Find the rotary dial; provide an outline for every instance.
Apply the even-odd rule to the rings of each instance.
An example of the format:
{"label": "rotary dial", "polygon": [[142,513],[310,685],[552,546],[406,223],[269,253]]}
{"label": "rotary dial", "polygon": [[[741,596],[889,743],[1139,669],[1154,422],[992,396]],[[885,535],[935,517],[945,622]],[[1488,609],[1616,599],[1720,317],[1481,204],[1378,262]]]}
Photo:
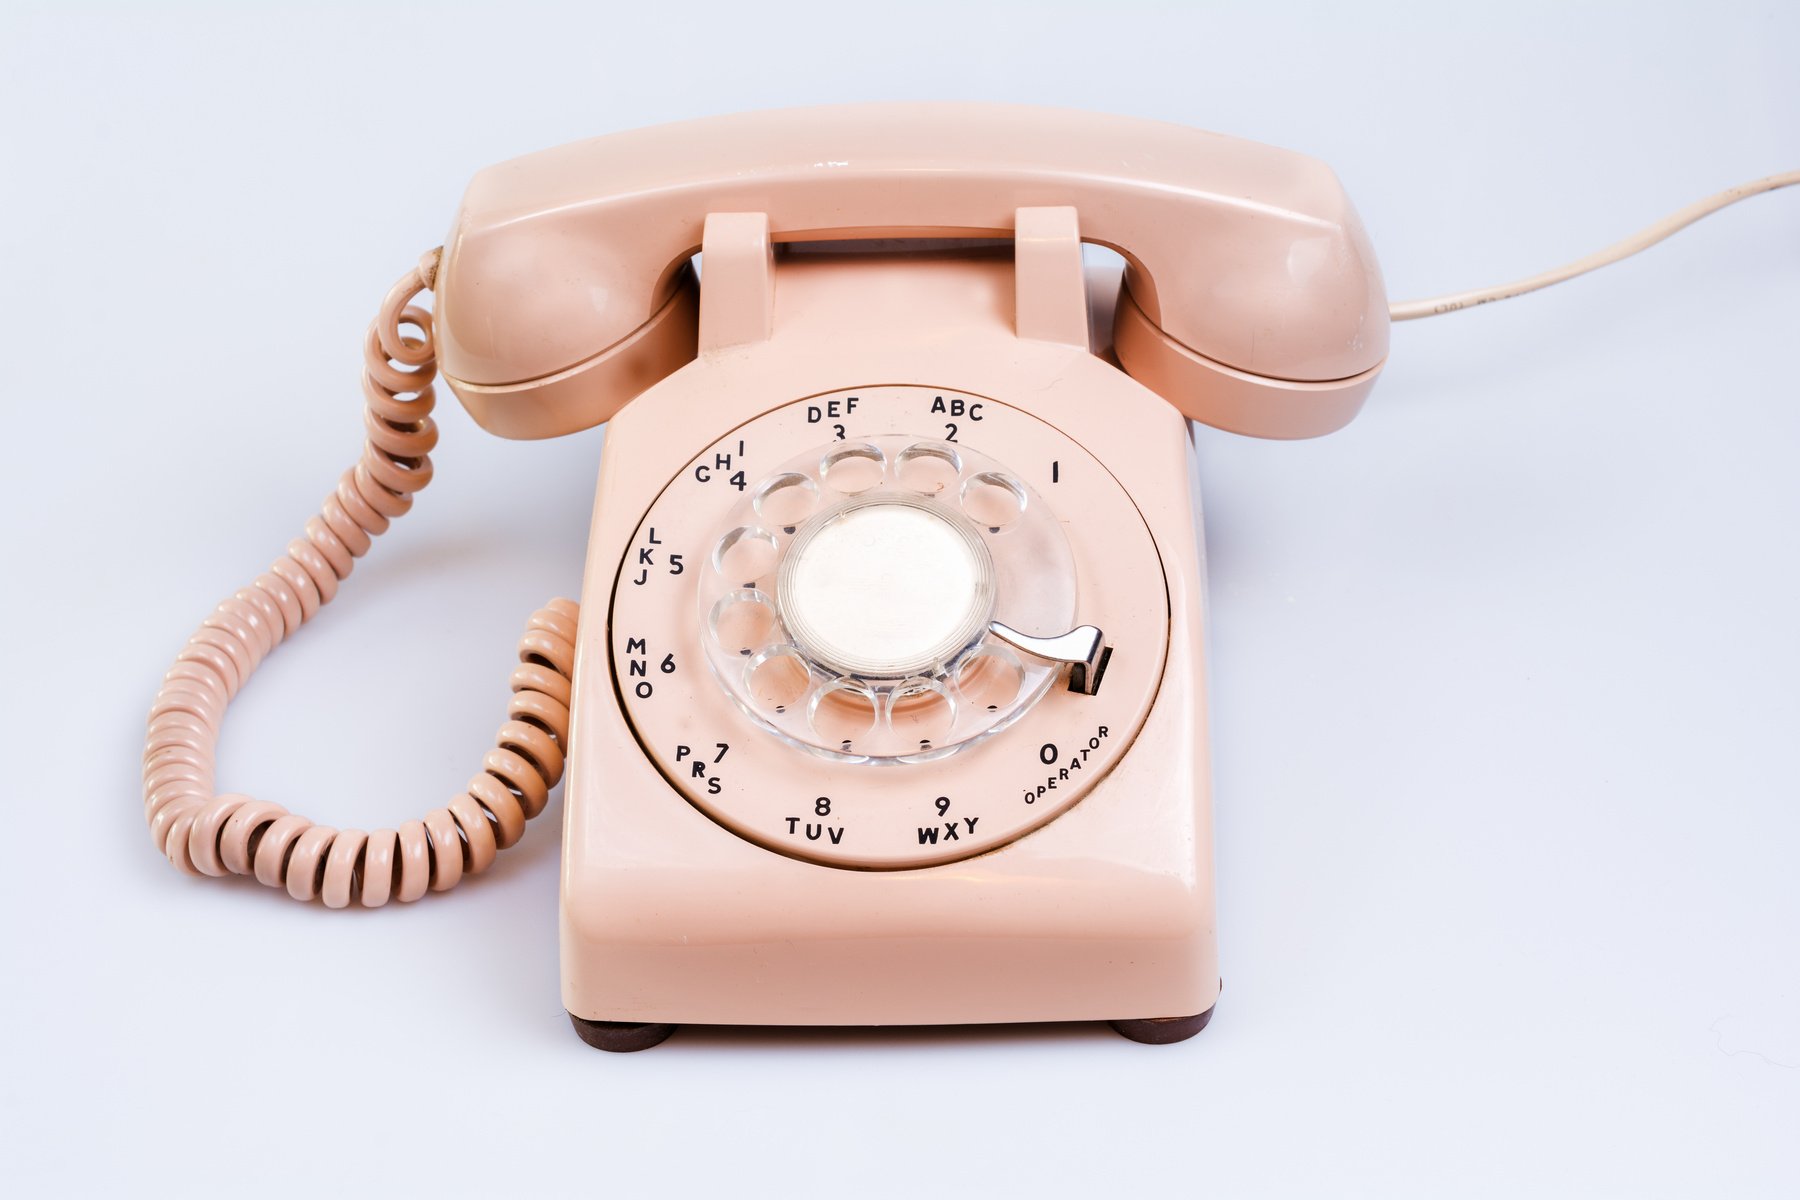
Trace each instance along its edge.
{"label": "rotary dial", "polygon": [[803,398],[773,407],[699,448],[648,507],[621,555],[605,636],[624,717],[673,790],[719,824],[771,850],[816,862],[867,869],[903,869],[953,861],[1000,846],[1065,811],[1116,765],[1145,720],[1167,653],[1169,596],[1156,546],[1121,482],[1080,445],[1035,416],[996,400],[912,385],[883,385]]}

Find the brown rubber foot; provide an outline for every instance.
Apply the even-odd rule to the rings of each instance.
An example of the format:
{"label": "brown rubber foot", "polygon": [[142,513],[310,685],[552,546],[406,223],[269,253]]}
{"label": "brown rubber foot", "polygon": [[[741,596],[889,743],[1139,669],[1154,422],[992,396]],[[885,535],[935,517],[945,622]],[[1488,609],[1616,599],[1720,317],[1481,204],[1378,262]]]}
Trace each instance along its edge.
{"label": "brown rubber foot", "polygon": [[1195,1016],[1111,1021],[1110,1025],[1117,1033],[1130,1040],[1144,1044],[1163,1045],[1185,1041],[1202,1031],[1210,1021],[1214,1010],[1210,1009]]}
{"label": "brown rubber foot", "polygon": [[608,1052],[621,1053],[641,1051],[655,1046],[666,1040],[678,1027],[673,1024],[646,1024],[592,1021],[570,1015],[570,1020],[578,1036],[589,1046]]}

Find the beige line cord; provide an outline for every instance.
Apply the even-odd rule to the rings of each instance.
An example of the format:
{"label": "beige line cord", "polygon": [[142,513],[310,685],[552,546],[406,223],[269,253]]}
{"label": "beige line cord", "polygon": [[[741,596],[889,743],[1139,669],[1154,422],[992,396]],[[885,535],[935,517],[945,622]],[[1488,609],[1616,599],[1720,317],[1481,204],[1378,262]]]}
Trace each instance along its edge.
{"label": "beige line cord", "polygon": [[1539,274],[1509,284],[1390,305],[1390,320],[1397,322],[1439,315],[1532,292],[1576,277],[1621,260],[1650,247],[1703,218],[1751,196],[1800,184],[1800,169],[1738,185],[1686,207],[1607,248],[1586,257]]}

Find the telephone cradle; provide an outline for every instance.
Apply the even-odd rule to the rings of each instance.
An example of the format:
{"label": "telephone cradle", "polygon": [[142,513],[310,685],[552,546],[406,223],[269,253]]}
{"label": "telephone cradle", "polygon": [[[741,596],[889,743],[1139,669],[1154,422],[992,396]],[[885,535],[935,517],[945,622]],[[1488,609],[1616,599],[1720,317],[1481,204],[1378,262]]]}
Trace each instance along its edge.
{"label": "telephone cradle", "polygon": [[[147,814],[158,849],[193,874],[243,874],[331,908],[413,900],[483,870],[543,808],[566,766],[560,909],[563,1003],[582,1039],[605,1050],[642,1050],[680,1025],[857,1026],[1103,1021],[1142,1043],[1179,1042],[1205,1027],[1217,998],[1201,521],[1190,420],[1252,436],[1295,439],[1329,433],[1354,417],[1386,359],[1388,306],[1369,241],[1333,173],[1306,156],[1153,121],[1011,106],[911,104],[816,108],[716,118],[601,137],[492,166],[473,179],[446,240],[393,288],[365,343],[366,451],[271,570],[221,604],[184,648],[153,706],[145,764]],[[607,423],[579,607],[559,600],[531,618],[505,724],[463,794],[396,830],[337,829],[213,786],[214,750],[224,707],[265,655],[313,616],[430,477],[436,372],[482,427],[508,438],[549,438]],[[1083,242],[1112,247],[1126,263],[1116,280],[1083,269]]]}

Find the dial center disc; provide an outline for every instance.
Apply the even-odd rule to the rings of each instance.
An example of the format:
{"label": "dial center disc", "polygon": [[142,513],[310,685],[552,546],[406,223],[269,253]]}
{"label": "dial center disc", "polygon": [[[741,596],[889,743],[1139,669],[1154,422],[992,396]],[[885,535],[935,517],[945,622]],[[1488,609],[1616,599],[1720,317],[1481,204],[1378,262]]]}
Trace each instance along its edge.
{"label": "dial center disc", "polygon": [[974,525],[929,503],[902,497],[885,496],[846,502],[817,515],[798,530],[777,574],[776,604],[797,649],[824,668],[846,675],[890,679],[932,673],[983,635],[995,606],[995,573],[991,555]]}

